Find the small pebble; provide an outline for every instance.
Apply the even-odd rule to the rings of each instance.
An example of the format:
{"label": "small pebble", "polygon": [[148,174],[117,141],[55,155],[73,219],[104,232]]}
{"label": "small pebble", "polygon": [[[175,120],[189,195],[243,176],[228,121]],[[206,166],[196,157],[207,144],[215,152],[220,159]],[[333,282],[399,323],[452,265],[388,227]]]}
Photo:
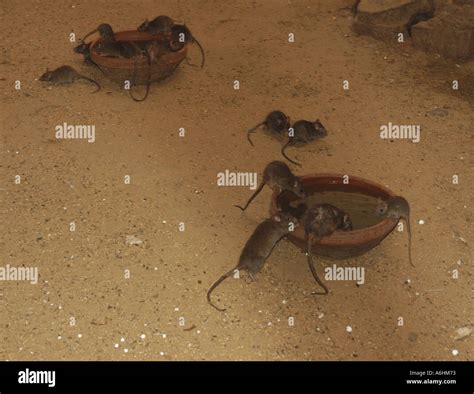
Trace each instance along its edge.
{"label": "small pebble", "polygon": [[162,334],[162,337],[165,338],[168,336],[166,334]]}
{"label": "small pebble", "polygon": [[82,334],[78,334],[78,338],[82,338]]}
{"label": "small pebble", "polygon": [[120,340],[122,343],[125,342],[125,338],[123,336]]}
{"label": "small pebble", "polygon": [[421,225],[423,225],[425,223],[424,220],[421,219],[417,222]]}
{"label": "small pebble", "polygon": [[118,348],[119,346],[119,344],[117,343],[113,345],[115,346],[113,347]]}
{"label": "small pebble", "polygon": [[124,350],[125,353],[128,353],[129,350],[126,348]]}
{"label": "small pebble", "polygon": [[454,349],[453,351],[452,349],[452,354],[453,356],[457,356],[459,353],[460,352],[456,349]]}
{"label": "small pebble", "polygon": [[346,330],[348,333],[352,332],[352,327],[350,326],[346,326]]}
{"label": "small pebble", "polygon": [[141,339],[145,339],[146,337],[145,333],[144,335],[143,333],[140,337]]}
{"label": "small pebble", "polygon": [[470,335],[473,331],[471,328],[467,327],[460,327],[462,328],[458,328],[455,332],[454,339],[456,340],[460,340]]}

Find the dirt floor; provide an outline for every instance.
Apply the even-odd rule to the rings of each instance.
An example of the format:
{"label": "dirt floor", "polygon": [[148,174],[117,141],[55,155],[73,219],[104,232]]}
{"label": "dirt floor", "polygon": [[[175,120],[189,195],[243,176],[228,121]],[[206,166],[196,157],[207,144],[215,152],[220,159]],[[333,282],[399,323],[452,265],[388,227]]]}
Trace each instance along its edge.
{"label": "dirt floor", "polygon": [[[107,1],[2,0],[0,29],[3,39],[0,62],[1,110],[1,265],[39,267],[39,284],[16,281],[0,281],[0,360],[473,360],[474,336],[454,341],[455,329],[473,326],[473,241],[474,94],[473,63],[456,64],[412,48],[409,44],[391,45],[352,33],[348,1],[311,0],[161,1]],[[253,136],[254,148],[247,143],[245,131],[274,109],[282,109],[295,120],[319,118],[328,130],[328,137],[308,147],[288,150],[304,167],[291,166],[297,174],[332,172],[361,176],[380,183],[411,201],[414,269],[407,263],[406,232],[395,232],[363,257],[336,262],[344,266],[363,266],[366,270],[365,284],[358,287],[354,282],[328,282],[329,296],[311,295],[317,288],[303,253],[286,239],[279,244],[255,282],[230,279],[215,292],[216,303],[229,309],[223,314],[206,304],[206,290],[220,275],[236,264],[242,247],[257,224],[268,215],[269,189],[264,190],[244,214],[231,205],[245,202],[251,192],[247,187],[217,187],[217,173],[227,170],[260,173],[269,161],[280,159],[280,144],[261,131]],[[152,87],[149,99],[142,103],[133,102],[124,90],[81,61],[68,38],[71,30],[81,37],[104,21],[118,30],[135,29],[142,20],[164,13],[188,24],[205,49],[207,63],[203,70],[182,63],[172,77]],[[66,63],[103,83],[102,91],[92,95],[93,86],[83,81],[70,86],[51,86],[37,80],[47,67],[51,69]],[[381,140],[379,127],[389,122],[421,125],[421,141],[417,144],[404,140]],[[96,141],[56,140],[54,127],[63,123],[96,125]],[[196,45],[188,52],[191,63],[201,61]],[[127,234],[143,240],[141,245],[125,245]],[[320,259],[320,270],[334,263],[328,259]],[[460,90],[451,90],[452,79],[460,80]],[[350,81],[350,90],[342,90],[342,80]],[[288,33],[295,33],[295,43],[288,43]],[[184,139],[177,134],[182,126],[187,131]],[[459,185],[452,184],[453,175],[459,175]],[[240,90],[234,90],[234,80],[240,80]],[[124,184],[124,176],[131,175],[131,184]],[[16,80],[21,81],[21,90],[14,90]],[[179,222],[185,222],[185,231],[179,231]],[[459,279],[453,279],[453,270],[459,270]]]}

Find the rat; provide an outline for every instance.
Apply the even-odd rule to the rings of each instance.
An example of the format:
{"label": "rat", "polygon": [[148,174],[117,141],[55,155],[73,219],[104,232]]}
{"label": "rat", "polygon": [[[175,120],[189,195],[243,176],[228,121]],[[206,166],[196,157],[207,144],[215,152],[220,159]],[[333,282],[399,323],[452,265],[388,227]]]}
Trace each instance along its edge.
{"label": "rat", "polygon": [[290,232],[290,225],[296,226],[298,223],[297,219],[287,214],[281,213],[267,219],[258,225],[246,243],[241,253],[238,264],[232,269],[220,277],[210,288],[207,293],[207,299],[208,303],[221,312],[226,310],[218,307],[211,302],[211,295],[215,288],[221,284],[225,279],[231,276],[237,270],[247,270],[252,280],[254,275],[260,272],[263,267],[265,262],[271,254],[277,243],[286,235]]}
{"label": "rat", "polygon": [[286,144],[282,147],[281,152],[284,157],[289,161],[294,164],[301,166],[301,164],[294,161],[288,157],[285,153],[286,148],[289,146],[298,146],[307,144],[315,140],[323,138],[327,136],[327,130],[319,120],[312,122],[304,120],[300,120],[294,123],[292,127],[288,131],[288,140]]}
{"label": "rat", "polygon": [[98,28],[92,31],[85,36],[81,41],[84,43],[85,39],[92,34],[99,31],[99,34],[102,39],[94,48],[96,52],[102,56],[113,57],[121,57],[129,59],[135,56],[138,56],[141,52],[139,48],[135,43],[127,41],[117,41],[111,25],[105,23],[98,25]]}
{"label": "rat", "polygon": [[72,83],[79,79],[84,79],[93,83],[97,86],[97,90],[92,93],[95,93],[101,89],[101,86],[95,81],[89,78],[78,73],[75,69],[68,65],[64,65],[52,71],[46,70],[46,72],[40,76],[39,80],[42,81],[56,83]]}
{"label": "rat", "polygon": [[282,135],[285,132],[290,128],[290,118],[281,111],[277,110],[269,113],[264,122],[260,123],[251,129],[247,133],[247,139],[253,147],[254,145],[250,138],[250,134],[254,132],[258,128],[263,125],[272,132],[278,135]]}
{"label": "rat", "polygon": [[338,230],[348,231],[352,230],[352,223],[348,214],[342,210],[330,204],[316,204],[308,210],[304,219],[304,227],[307,245],[307,253],[309,266],[314,278],[319,285],[323,288],[324,292],[315,294],[328,294],[328,289],[319,277],[313,263],[312,252],[312,246],[315,241],[319,241],[323,238],[329,236]]}
{"label": "rat", "polygon": [[406,223],[408,234],[408,245],[409,263],[413,266],[411,254],[411,237],[410,214],[410,207],[408,201],[404,198],[400,196],[390,197],[388,200],[379,200],[376,208],[376,212],[377,216],[384,216],[389,218],[393,218],[398,220],[403,219]]}
{"label": "rat", "polygon": [[263,180],[255,192],[250,198],[244,207],[237,205],[233,205],[243,210],[244,212],[252,201],[260,192],[266,184],[274,191],[280,193],[285,190],[291,191],[297,196],[301,198],[305,198],[306,194],[302,185],[298,177],[293,174],[287,164],[281,161],[271,161],[265,168],[263,172]]}
{"label": "rat", "polygon": [[175,23],[173,19],[165,15],[160,15],[155,18],[151,21],[145,20],[136,30],[140,32],[145,32],[153,35],[158,34],[171,35],[171,30]]}
{"label": "rat", "polygon": [[203,68],[205,63],[205,55],[204,50],[198,40],[194,37],[189,29],[186,25],[179,25],[175,24],[171,29],[171,37],[169,41],[169,47],[171,51],[175,52],[181,50],[185,44],[189,43],[191,44],[196,43],[200,49],[202,57],[201,68]]}

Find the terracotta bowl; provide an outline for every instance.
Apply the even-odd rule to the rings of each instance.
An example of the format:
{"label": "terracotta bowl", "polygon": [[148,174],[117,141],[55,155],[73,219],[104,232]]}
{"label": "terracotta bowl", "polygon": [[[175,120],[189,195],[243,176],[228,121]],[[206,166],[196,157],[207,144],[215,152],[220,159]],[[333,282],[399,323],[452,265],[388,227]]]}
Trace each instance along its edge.
{"label": "terracotta bowl", "polygon": [[[98,43],[102,42],[102,37],[92,42],[90,49],[91,60],[103,71],[106,76],[119,83],[123,84],[125,80],[131,81],[132,85],[146,84],[149,76],[148,64],[145,55],[138,60],[113,57],[101,56],[95,49]],[[155,82],[160,81],[170,76],[181,62],[186,58],[187,52],[187,44],[181,50],[174,52],[168,52],[161,56],[157,62],[152,66],[150,82]],[[163,41],[163,37],[142,32],[134,31],[125,31],[115,33],[115,37],[117,41],[122,41],[143,42],[153,40]]]}
{"label": "terracotta bowl", "polygon": [[[337,259],[341,259],[350,258],[362,255],[376,246],[394,229],[397,224],[397,220],[388,218],[372,226],[347,232],[337,231],[330,236],[324,238],[319,242],[313,245],[312,252],[316,255]],[[359,193],[377,198],[386,199],[396,195],[392,192],[383,186],[368,180],[354,176],[349,176],[349,184],[343,184],[343,174],[313,174],[299,177],[309,194],[314,192],[331,191],[335,191],[355,193]],[[297,246],[306,252],[305,232],[301,224],[286,237]],[[270,214],[273,215],[277,213],[276,204],[277,193],[273,193],[270,209]],[[291,197],[293,200],[297,197]]]}

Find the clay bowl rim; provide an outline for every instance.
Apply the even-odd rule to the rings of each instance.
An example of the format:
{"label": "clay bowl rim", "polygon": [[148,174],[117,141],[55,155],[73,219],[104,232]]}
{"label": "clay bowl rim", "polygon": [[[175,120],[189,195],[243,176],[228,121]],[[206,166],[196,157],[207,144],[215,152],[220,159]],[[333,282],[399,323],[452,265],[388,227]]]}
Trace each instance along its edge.
{"label": "clay bowl rim", "polygon": [[[95,50],[96,45],[104,39],[100,37],[90,42],[90,52],[91,60],[99,66],[121,70],[135,70],[135,65],[139,68],[146,68],[149,67],[145,58],[139,60],[110,57],[99,55]],[[155,40],[162,41],[165,39],[160,35],[154,35],[144,32],[140,32],[136,30],[115,32],[114,35],[117,41],[130,41],[135,42]],[[160,59],[161,60],[171,64],[178,64],[186,58],[188,46],[190,44],[186,43],[179,51],[173,52],[168,52],[162,55]]]}
{"label": "clay bowl rim", "polygon": [[[384,199],[390,198],[396,196],[391,190],[382,185],[367,179],[347,174],[325,173],[316,173],[298,177],[304,186],[309,186],[314,183],[310,181],[317,179],[322,180],[326,179],[325,184],[333,186],[327,190],[344,192],[343,188],[351,188],[347,192],[359,193]],[[386,218],[375,225],[347,232],[343,231],[337,231],[330,236],[324,238],[320,241],[313,244],[318,245],[322,245],[330,247],[351,246],[361,246],[370,243],[379,243],[387,236],[391,233],[399,221],[393,218]],[[300,223],[288,237],[297,239],[304,242],[305,236],[303,227]],[[276,204],[276,200],[278,193],[274,192],[271,199],[270,210],[271,215],[277,214]],[[343,181],[345,175],[349,176],[349,184],[344,184]],[[364,185],[370,190],[363,189]]]}

